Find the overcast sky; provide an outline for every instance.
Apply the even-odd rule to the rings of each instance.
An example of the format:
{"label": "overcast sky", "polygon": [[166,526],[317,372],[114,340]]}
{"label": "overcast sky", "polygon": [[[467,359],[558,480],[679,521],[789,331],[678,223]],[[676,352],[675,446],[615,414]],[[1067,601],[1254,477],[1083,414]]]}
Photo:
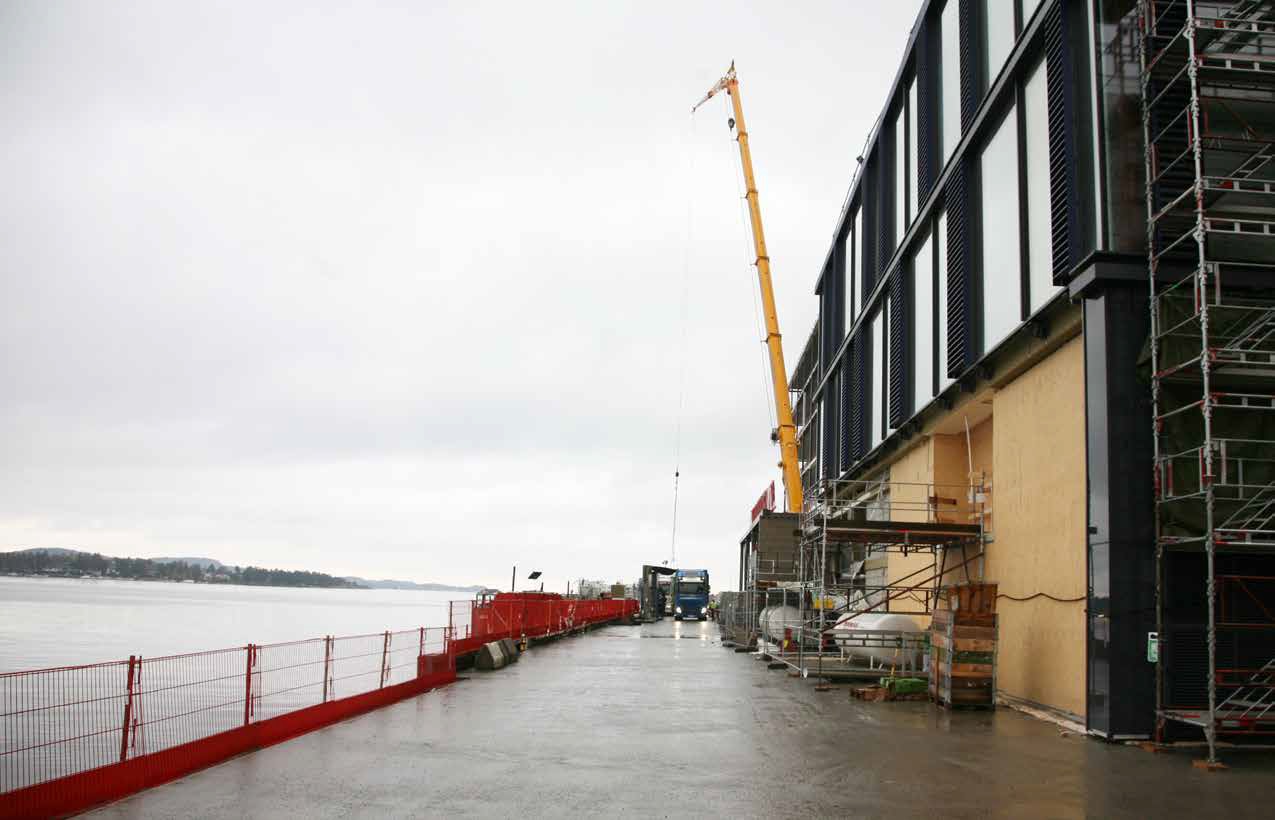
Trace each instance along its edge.
{"label": "overcast sky", "polygon": [[920,1],[800,3],[81,3],[33,1],[0,3],[0,549],[58,546],[137,556],[200,555],[236,563],[381,577],[508,585],[510,565],[544,571],[548,590],[563,591],[567,578],[634,579],[641,564],[669,559],[677,430],[681,418],[679,565],[711,569],[717,590],[736,587],[738,546],[754,500],[778,474],[756,308],[757,291],[725,98],[688,110],[735,58],[750,130],[789,366],[794,365],[817,312],[812,290],[859,153],[892,82]]}

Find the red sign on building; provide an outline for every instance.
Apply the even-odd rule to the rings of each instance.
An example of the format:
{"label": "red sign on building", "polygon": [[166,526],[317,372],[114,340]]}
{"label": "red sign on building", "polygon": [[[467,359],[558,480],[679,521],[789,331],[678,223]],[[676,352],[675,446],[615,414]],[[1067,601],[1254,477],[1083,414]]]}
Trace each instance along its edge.
{"label": "red sign on building", "polygon": [[753,506],[751,513],[750,526],[758,521],[764,511],[775,511],[776,489],[773,480],[767,489],[761,496]]}

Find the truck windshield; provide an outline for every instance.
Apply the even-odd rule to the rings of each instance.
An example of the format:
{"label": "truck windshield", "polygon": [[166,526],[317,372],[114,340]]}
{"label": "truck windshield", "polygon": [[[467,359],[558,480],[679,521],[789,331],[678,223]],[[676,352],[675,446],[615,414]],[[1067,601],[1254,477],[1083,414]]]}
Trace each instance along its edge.
{"label": "truck windshield", "polygon": [[704,590],[704,586],[702,582],[696,581],[682,581],[679,585],[679,594],[684,595],[695,595],[702,594]]}

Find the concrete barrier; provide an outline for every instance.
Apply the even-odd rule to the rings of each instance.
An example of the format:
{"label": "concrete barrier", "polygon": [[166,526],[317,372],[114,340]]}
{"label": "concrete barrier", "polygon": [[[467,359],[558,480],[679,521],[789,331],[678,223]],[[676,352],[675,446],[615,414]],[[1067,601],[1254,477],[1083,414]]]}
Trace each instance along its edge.
{"label": "concrete barrier", "polygon": [[512,662],[511,657],[506,651],[503,641],[494,641],[482,645],[476,653],[475,662],[476,668],[482,671],[491,671],[502,668]]}

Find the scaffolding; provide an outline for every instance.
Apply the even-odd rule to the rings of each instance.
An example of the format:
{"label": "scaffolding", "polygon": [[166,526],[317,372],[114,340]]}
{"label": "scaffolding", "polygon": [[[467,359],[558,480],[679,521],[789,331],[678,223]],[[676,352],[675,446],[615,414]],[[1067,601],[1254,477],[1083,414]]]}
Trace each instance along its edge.
{"label": "scaffolding", "polygon": [[[825,480],[807,487],[806,505],[800,519],[798,580],[762,592],[765,608],[790,607],[789,611],[761,626],[764,653],[795,668],[804,678],[879,677],[883,671],[869,659],[893,653],[900,658],[896,671],[919,674],[926,647],[926,632],[891,629],[836,629],[839,620],[871,613],[929,616],[934,610],[942,586],[948,583],[982,580],[987,494],[982,484],[949,485],[882,480]],[[890,556],[910,559],[903,571],[891,578]]]}
{"label": "scaffolding", "polygon": [[1204,731],[1209,764],[1216,764],[1219,737],[1275,735],[1275,414],[1275,136],[1275,1],[1141,0],[1139,18],[1152,343],[1150,347],[1155,441],[1156,555],[1156,638],[1157,738],[1174,739],[1186,726]]}

